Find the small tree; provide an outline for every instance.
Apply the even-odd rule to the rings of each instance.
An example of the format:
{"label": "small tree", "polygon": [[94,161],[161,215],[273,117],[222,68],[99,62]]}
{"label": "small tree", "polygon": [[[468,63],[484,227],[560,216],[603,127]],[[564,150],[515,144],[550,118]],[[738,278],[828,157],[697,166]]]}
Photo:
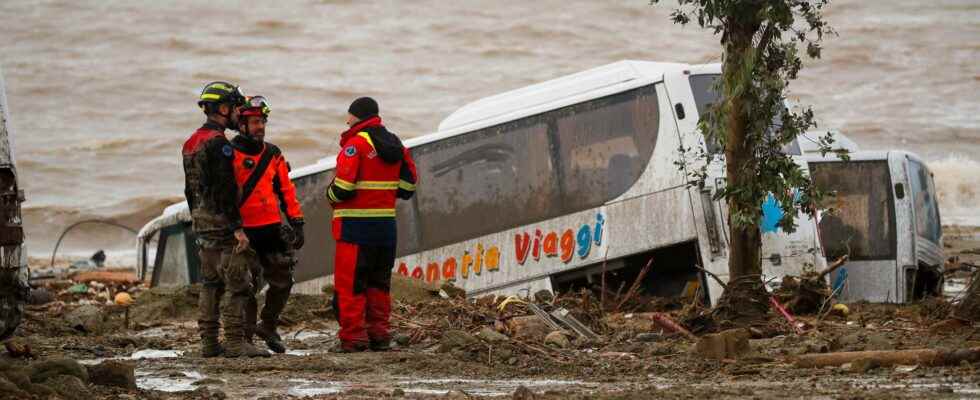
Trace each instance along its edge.
{"label": "small tree", "polygon": [[[792,158],[781,151],[784,146],[816,125],[811,108],[795,112],[784,108],[785,93],[790,82],[797,77],[803,65],[801,51],[811,58],[820,58],[823,36],[833,32],[823,19],[822,11],[830,0],[678,0],[678,8],[673,11],[672,20],[682,26],[694,22],[699,26],[713,31],[723,48],[722,76],[717,87],[722,98],[701,119],[700,128],[707,141],[720,144],[723,148],[727,185],[716,193],[716,199],[724,198],[729,206],[730,230],[729,284],[715,311],[716,317],[738,324],[756,320],[768,311],[768,299],[761,280],[761,205],[772,194],[784,212],[778,227],[789,232],[795,231],[798,208],[813,215],[822,195]],[[703,161],[697,168],[687,170],[693,184],[703,186],[707,177],[707,167],[717,155],[700,149],[696,156]],[[833,140],[829,133],[815,140],[826,154]]]}

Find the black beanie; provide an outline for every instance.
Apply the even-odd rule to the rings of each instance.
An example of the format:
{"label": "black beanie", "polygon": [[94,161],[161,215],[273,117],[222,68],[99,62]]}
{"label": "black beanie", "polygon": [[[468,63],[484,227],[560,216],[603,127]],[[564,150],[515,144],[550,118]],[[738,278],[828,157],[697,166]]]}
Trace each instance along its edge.
{"label": "black beanie", "polygon": [[369,97],[361,97],[352,102],[348,110],[348,112],[359,119],[364,120],[379,114],[379,107],[376,101]]}

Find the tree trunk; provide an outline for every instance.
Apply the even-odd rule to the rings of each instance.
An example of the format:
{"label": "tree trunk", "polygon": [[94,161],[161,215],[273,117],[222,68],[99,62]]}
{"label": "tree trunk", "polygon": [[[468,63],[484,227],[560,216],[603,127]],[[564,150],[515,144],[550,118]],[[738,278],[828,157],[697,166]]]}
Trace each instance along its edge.
{"label": "tree trunk", "polygon": [[[727,185],[734,188],[744,188],[753,187],[756,179],[754,172],[755,157],[754,146],[749,139],[748,124],[750,116],[745,110],[751,107],[749,96],[742,92],[736,92],[737,88],[748,86],[749,82],[740,82],[745,78],[740,71],[745,71],[745,64],[749,62],[748,53],[754,44],[752,40],[759,24],[740,24],[729,22],[723,62],[723,84],[728,106],[725,154]],[[758,220],[747,226],[730,220],[729,284],[713,314],[722,327],[750,325],[763,320],[769,308],[768,296],[761,280],[761,236]],[[745,196],[736,195],[728,198],[729,215],[751,215],[762,205],[744,200]]]}

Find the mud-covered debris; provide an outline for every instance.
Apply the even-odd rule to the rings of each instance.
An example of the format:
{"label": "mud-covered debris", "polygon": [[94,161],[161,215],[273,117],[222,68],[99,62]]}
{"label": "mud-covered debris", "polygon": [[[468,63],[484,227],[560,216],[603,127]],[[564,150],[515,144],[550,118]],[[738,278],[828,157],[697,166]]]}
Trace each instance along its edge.
{"label": "mud-covered debris", "polygon": [[633,339],[638,342],[657,342],[661,341],[665,339],[664,335],[658,332],[647,332],[638,334]]}
{"label": "mud-covered debris", "polygon": [[545,322],[535,315],[511,318],[508,322],[508,327],[512,333],[512,337],[519,340],[526,341],[542,341],[552,331]]}
{"label": "mud-covered debris", "polygon": [[450,282],[446,282],[440,286],[439,295],[444,298],[449,298],[460,299],[465,298],[466,294],[465,290],[462,289],[455,286]]}
{"label": "mud-covered debris", "polygon": [[87,369],[75,360],[67,359],[49,359],[34,363],[31,367],[29,374],[31,382],[36,383],[42,383],[51,378],[61,375],[67,375],[74,376],[84,381],[88,381],[89,377]]}
{"label": "mud-covered debris", "polygon": [[30,294],[29,300],[29,304],[34,305],[42,305],[50,303],[55,300],[55,295],[51,291],[43,287],[39,287],[41,288],[31,289]]}
{"label": "mud-covered debris", "polygon": [[546,335],[544,340],[545,344],[561,349],[569,348],[571,346],[571,342],[565,333],[561,331],[553,331]]}
{"label": "mud-covered debris", "polygon": [[400,388],[397,388],[393,390],[391,394],[392,397],[404,397],[405,395],[406,394],[404,390]]}
{"label": "mud-covered debris", "polygon": [[865,358],[856,360],[850,363],[848,370],[853,373],[866,373],[881,367],[881,363],[877,360],[872,358]]}
{"label": "mud-covered debris", "polygon": [[464,391],[460,390],[451,390],[443,396],[443,399],[450,400],[467,400],[472,399],[474,397]]}
{"label": "mud-covered debris", "polygon": [[22,338],[14,338],[4,342],[4,347],[8,353],[13,358],[34,358],[34,356],[30,342]]}
{"label": "mud-covered debris", "polygon": [[477,335],[477,337],[487,342],[492,343],[501,343],[509,341],[509,339],[507,336],[500,333],[489,327],[484,327]]}
{"label": "mud-covered debris", "polygon": [[437,351],[441,353],[450,352],[457,349],[463,349],[479,342],[475,337],[466,332],[458,330],[453,330],[444,333],[441,340]]}
{"label": "mud-covered debris", "polygon": [[699,355],[711,359],[721,360],[722,359],[736,359],[751,353],[751,347],[749,341],[750,335],[748,331],[744,329],[732,329],[715,334],[709,334],[702,337],[698,340],[695,347],[695,352]]}
{"label": "mud-covered debris", "polygon": [[45,381],[44,385],[60,395],[62,399],[71,400],[88,400],[93,397],[86,386],[85,381],[76,376],[70,375],[57,375]]}
{"label": "mud-covered debris", "polygon": [[70,312],[65,319],[69,327],[84,333],[97,333],[102,332],[105,319],[100,307],[93,305],[83,305]]}
{"label": "mud-covered debris", "polygon": [[536,396],[535,397],[535,393],[525,386],[520,384],[515,390],[512,396],[512,400],[534,400]]}
{"label": "mud-covered debris", "polygon": [[548,290],[540,290],[534,294],[534,301],[538,303],[551,303],[555,298],[554,294]]}
{"label": "mud-covered debris", "polygon": [[24,399],[32,397],[28,393],[21,390],[17,385],[10,381],[4,376],[0,374],[0,399]]}
{"label": "mud-covered debris", "polygon": [[87,368],[91,383],[98,385],[108,386],[112,386],[130,389],[136,389],[135,370],[135,363],[113,360],[108,360],[98,364],[89,366]]}

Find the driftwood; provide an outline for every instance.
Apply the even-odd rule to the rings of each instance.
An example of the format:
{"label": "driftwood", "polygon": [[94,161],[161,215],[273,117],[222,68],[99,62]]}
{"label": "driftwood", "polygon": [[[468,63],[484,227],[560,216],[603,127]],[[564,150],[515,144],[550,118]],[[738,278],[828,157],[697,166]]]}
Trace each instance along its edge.
{"label": "driftwood", "polygon": [[694,340],[698,339],[696,336],[666,315],[662,313],[654,313],[650,318],[659,325],[665,329],[678,333],[682,334],[688,338]]}
{"label": "driftwood", "polygon": [[822,280],[828,275],[842,266],[846,264],[849,259],[849,255],[844,255],[839,258],[826,269],[819,274],[816,278],[816,280]]}
{"label": "driftwood", "polygon": [[795,366],[801,368],[819,368],[829,366],[838,366],[861,360],[868,360],[874,362],[883,367],[898,365],[913,365],[936,366],[957,365],[963,361],[972,362],[980,361],[980,347],[948,351],[932,349],[877,351],[844,352],[817,354],[808,354],[797,357],[794,361]]}
{"label": "driftwood", "polygon": [[615,308],[613,312],[619,312],[624,305],[633,297],[634,297],[639,290],[641,283],[642,285],[643,280],[648,273],[653,261],[652,257],[648,262],[642,269],[624,296]]}

